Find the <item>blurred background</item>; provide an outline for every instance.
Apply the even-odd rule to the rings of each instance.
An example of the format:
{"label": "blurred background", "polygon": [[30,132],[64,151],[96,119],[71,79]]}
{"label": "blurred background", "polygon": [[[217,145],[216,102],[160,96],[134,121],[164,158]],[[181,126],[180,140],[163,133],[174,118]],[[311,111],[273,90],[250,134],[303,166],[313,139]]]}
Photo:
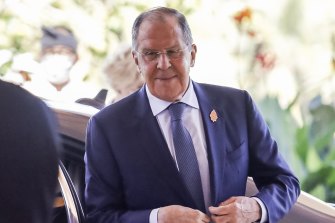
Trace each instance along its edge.
{"label": "blurred background", "polygon": [[97,89],[107,89],[113,94],[110,81],[104,70],[122,46],[131,44],[131,26],[136,16],[142,11],[155,6],[167,6],[176,8],[186,15],[192,30],[194,41],[197,45],[198,51],[195,67],[191,71],[191,77],[196,81],[235,87],[249,91],[257,103],[279,145],[281,151],[301,181],[302,189],[325,201],[335,203],[335,46],[335,1],[329,0],[164,0],[123,1],[119,0],[1,0],[0,4],[0,77],[6,79],[7,74],[20,73],[20,79],[29,79],[29,75],[33,76],[34,67],[37,63],[41,49],[42,27],[61,25],[70,28],[77,39],[79,59],[76,65],[77,73],[72,79],[93,86]]}

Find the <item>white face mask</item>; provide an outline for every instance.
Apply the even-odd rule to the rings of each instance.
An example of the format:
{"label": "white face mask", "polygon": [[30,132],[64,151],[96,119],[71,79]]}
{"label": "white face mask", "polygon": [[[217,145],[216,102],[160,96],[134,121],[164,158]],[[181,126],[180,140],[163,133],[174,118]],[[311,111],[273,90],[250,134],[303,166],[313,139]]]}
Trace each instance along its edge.
{"label": "white face mask", "polygon": [[70,70],[73,65],[73,61],[69,56],[63,55],[59,55],[56,54],[52,55],[47,55],[42,59],[41,64],[45,72],[46,77],[47,75],[47,80],[52,84],[63,84],[69,81],[69,74]]}

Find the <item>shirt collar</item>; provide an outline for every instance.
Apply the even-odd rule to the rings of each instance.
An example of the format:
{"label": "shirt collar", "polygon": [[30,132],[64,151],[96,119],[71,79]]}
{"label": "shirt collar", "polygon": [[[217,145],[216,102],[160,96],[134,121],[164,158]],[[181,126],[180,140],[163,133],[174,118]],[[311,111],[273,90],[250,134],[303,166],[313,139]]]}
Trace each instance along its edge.
{"label": "shirt collar", "polygon": [[[171,102],[165,101],[158,98],[151,94],[146,84],[145,88],[146,87],[147,96],[149,101],[150,106],[154,116],[158,115],[160,113],[166,109],[170,104],[173,104]],[[194,108],[199,109],[199,106],[197,98],[194,90],[192,81],[190,79],[190,83],[188,88],[180,101]]]}

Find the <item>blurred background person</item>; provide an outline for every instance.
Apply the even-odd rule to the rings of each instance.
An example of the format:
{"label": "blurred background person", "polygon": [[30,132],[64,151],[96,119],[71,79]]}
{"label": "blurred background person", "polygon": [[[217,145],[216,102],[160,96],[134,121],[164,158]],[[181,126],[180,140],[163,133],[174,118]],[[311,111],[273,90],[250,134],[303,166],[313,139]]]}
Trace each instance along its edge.
{"label": "blurred background person", "polygon": [[6,75],[4,79],[21,85],[21,86],[40,98],[53,101],[74,102],[78,99],[83,97],[94,98],[99,91],[98,87],[83,81],[84,76],[84,71],[78,64],[79,57],[78,50],[78,41],[77,39],[71,30],[64,26],[56,26],[48,27],[42,26],[42,36],[40,41],[41,49],[37,61],[28,53],[19,55],[14,58],[11,71]]}
{"label": "blurred background person", "polygon": [[2,223],[49,223],[51,219],[53,205],[56,191],[58,171],[58,161],[61,144],[56,129],[56,122],[51,110],[39,99],[20,87],[0,80],[0,102],[1,106],[0,113],[1,120],[0,125],[0,179],[1,183],[0,198],[0,218]]}
{"label": "blurred background person", "polygon": [[56,88],[57,91],[61,91],[66,85],[70,83],[70,75],[71,69],[75,64],[78,60],[77,48],[78,42],[71,30],[67,29],[66,27],[60,26],[54,27],[42,27],[43,35],[41,41],[41,46],[42,48],[40,61],[43,69],[44,69],[46,78],[51,85]]}
{"label": "blurred background person", "polygon": [[106,75],[107,81],[111,87],[112,92],[108,96],[109,103],[113,103],[125,97],[139,89],[144,83],[143,77],[139,72],[137,67],[132,57],[131,51],[131,47],[125,44],[121,44],[117,50],[108,58],[103,70],[104,74]]}

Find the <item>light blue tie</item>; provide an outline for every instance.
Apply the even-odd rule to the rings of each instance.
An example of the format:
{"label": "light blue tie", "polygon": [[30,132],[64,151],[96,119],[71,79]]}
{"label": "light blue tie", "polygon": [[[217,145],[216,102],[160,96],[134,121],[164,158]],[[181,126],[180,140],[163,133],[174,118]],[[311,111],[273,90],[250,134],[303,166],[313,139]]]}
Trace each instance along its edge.
{"label": "light blue tie", "polygon": [[171,118],[171,126],[173,137],[173,139],[179,171],[183,179],[185,184],[193,198],[197,206],[197,208],[205,213],[204,200],[203,194],[200,174],[199,167],[192,139],[187,129],[183,126],[181,118],[183,113],[184,109],[187,105],[179,102],[169,105],[169,111]]}

